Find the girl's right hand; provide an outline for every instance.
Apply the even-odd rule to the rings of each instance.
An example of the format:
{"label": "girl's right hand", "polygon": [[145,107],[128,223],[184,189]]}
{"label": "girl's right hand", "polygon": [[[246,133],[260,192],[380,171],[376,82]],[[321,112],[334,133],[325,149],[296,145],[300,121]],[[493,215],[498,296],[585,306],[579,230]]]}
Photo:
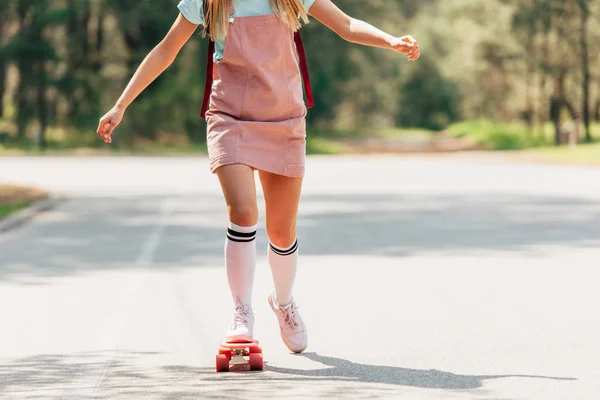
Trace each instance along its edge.
{"label": "girl's right hand", "polygon": [[416,61],[420,56],[420,50],[417,41],[411,36],[410,35],[397,38],[391,42],[393,50],[401,54],[407,55],[408,61]]}
{"label": "girl's right hand", "polygon": [[115,106],[107,113],[100,119],[97,131],[98,136],[106,143],[111,143],[112,141],[111,135],[114,130],[119,124],[123,117],[125,111],[120,108]]}

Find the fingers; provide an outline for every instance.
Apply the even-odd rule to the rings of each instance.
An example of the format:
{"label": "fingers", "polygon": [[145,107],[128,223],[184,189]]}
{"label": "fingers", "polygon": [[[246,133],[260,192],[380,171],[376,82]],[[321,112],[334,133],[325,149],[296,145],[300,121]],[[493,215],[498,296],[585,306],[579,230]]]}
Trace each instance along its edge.
{"label": "fingers", "polygon": [[408,55],[412,50],[412,46],[408,44],[404,43],[399,43],[396,47],[396,51],[401,52],[399,53],[404,54]]}
{"label": "fingers", "polygon": [[112,121],[102,118],[99,124],[99,126],[97,132],[98,136],[106,143],[110,143],[112,142],[111,135],[116,126],[116,125],[112,123]]}
{"label": "fingers", "polygon": [[103,119],[100,119],[97,129],[97,135],[100,137],[102,137],[103,129],[104,129],[103,127],[104,123]]}
{"label": "fingers", "polygon": [[420,56],[420,50],[417,44],[416,43],[409,53],[407,57],[409,61],[413,61],[417,60]]}
{"label": "fingers", "polygon": [[102,139],[106,142],[104,143],[112,143],[112,139],[111,135],[114,128],[112,124],[109,124],[103,135]]}
{"label": "fingers", "polygon": [[407,59],[410,61],[416,61],[420,56],[420,50],[417,41],[412,36],[408,35],[399,38],[395,46],[395,50],[400,53],[407,55]]}
{"label": "fingers", "polygon": [[112,140],[111,135],[116,126],[111,122],[108,122],[105,127],[102,139],[106,142],[104,143],[112,143]]}
{"label": "fingers", "polygon": [[104,119],[101,119],[98,127],[97,133],[100,138],[104,140],[105,139],[105,135],[107,134],[109,126],[110,126],[110,122]]}
{"label": "fingers", "polygon": [[417,60],[420,56],[420,51],[418,43],[412,36],[408,36],[403,38],[404,41],[408,43],[409,41],[411,44],[411,48],[409,52],[408,53],[407,57],[409,61],[413,61]]}
{"label": "fingers", "polygon": [[412,36],[408,35],[403,37],[400,39],[404,42],[412,45],[417,43],[417,41]]}

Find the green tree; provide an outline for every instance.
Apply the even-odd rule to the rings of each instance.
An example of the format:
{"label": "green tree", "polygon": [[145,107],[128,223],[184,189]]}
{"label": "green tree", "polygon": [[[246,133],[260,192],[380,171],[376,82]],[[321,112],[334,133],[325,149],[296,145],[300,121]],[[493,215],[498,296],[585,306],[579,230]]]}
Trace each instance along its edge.
{"label": "green tree", "polygon": [[412,73],[401,87],[401,104],[397,121],[400,125],[408,127],[417,127],[435,130],[442,130],[460,118],[459,110],[461,97],[457,85],[444,78],[434,61],[430,57],[426,56],[421,59],[419,68],[414,68]]}
{"label": "green tree", "polygon": [[[128,116],[120,130],[132,133],[123,141],[131,143],[132,135],[154,140],[160,132],[187,132],[190,139],[194,141],[203,140],[205,136],[198,134],[203,124],[199,117],[200,103],[202,95],[207,45],[207,40],[200,40],[200,34],[194,36],[171,67],[143,92],[130,110]],[[148,53],[161,41],[171,26],[178,12],[172,0],[165,0],[142,2],[135,0],[106,0],[107,5],[118,22],[121,36],[126,49],[125,60],[125,73],[123,81],[116,90],[120,92]]]}
{"label": "green tree", "polygon": [[38,142],[42,149],[46,148],[45,132],[49,124],[48,114],[47,93],[49,87],[53,85],[53,80],[50,70],[59,60],[56,50],[46,34],[48,28],[65,22],[69,15],[69,10],[63,8],[57,9],[51,8],[51,0],[18,0],[14,4],[19,29],[16,34],[6,45],[3,49],[3,54],[7,59],[16,63],[19,71],[19,82],[17,92],[17,101],[18,107],[17,120],[18,134],[20,138],[24,138],[26,129],[29,122],[35,119],[39,122]]}
{"label": "green tree", "polygon": [[5,52],[3,50],[8,36],[6,32],[12,9],[12,2],[9,0],[0,0],[0,49],[0,119],[4,114],[4,98],[6,90],[7,60]]}
{"label": "green tree", "polygon": [[106,16],[103,1],[81,0],[66,0],[66,6],[69,13],[64,25],[66,39],[65,43],[64,72],[57,82],[57,86],[62,95],[61,101],[66,104],[66,122],[84,131],[96,126],[98,116],[102,111],[100,97],[103,80],[101,74],[104,63],[102,52],[105,41],[104,23]]}
{"label": "green tree", "polygon": [[580,40],[581,68],[583,77],[582,82],[582,95],[581,106],[585,132],[586,141],[590,142],[592,139],[590,131],[590,83],[591,79],[589,57],[589,48],[588,25],[590,14],[590,9],[588,0],[577,0],[577,4],[579,8],[580,20]]}

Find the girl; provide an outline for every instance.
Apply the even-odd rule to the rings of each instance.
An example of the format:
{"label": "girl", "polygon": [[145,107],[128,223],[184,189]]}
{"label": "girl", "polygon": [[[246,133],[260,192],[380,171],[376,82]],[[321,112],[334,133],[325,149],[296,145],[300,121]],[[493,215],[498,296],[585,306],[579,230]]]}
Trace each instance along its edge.
{"label": "girl", "polygon": [[269,241],[268,260],[275,284],[267,300],[279,320],[281,337],[291,352],[303,352],[307,346],[307,332],[292,295],[298,259],[298,243],[296,235],[296,219],[305,167],[305,118],[307,111],[303,98],[301,72],[306,72],[301,42],[297,33],[302,22],[307,23],[309,14],[347,41],[392,50],[405,55],[411,61],[419,59],[420,52],[417,42],[410,36],[396,38],[362,21],[349,17],[329,0],[181,0],[178,6],[180,12],[174,24],[163,40],[149,53],[112,109],[100,119],[97,134],[107,143],[111,143],[111,136],[131,102],[171,64],[182,47],[200,25],[211,40],[211,50],[216,47],[214,58],[217,67],[212,72],[212,56],[207,73],[209,94],[210,105],[204,104],[202,114],[207,119],[207,139],[211,172],[217,175],[227,204],[229,221],[224,248],[226,272],[234,304],[233,318],[225,339],[231,341],[252,341],[254,320],[251,302],[256,256],[255,238],[257,231],[258,213],[254,175],[256,169],[265,195],[266,229]]}

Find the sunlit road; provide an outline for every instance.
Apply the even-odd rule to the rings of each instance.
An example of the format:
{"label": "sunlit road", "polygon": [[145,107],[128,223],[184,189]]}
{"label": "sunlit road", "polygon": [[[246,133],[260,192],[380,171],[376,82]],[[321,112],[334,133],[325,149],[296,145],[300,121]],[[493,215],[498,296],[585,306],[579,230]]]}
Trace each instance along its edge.
{"label": "sunlit road", "polygon": [[365,157],[340,158],[316,157],[309,160],[299,224],[301,259],[295,294],[309,331],[309,347],[304,355],[291,355],[281,342],[275,317],[265,301],[271,285],[262,212],[254,303],[256,318],[255,337],[264,345],[265,372],[214,373],[215,352],[229,322],[231,305],[222,258],[227,218],[216,178],[210,174],[204,157],[164,158],[0,157],[0,181],[39,185],[68,196],[68,200],[17,229],[0,235],[0,397],[8,399],[96,398],[100,399],[191,398],[330,398],[475,399],[600,399],[600,169],[590,169],[505,163],[459,156],[444,158]]}

